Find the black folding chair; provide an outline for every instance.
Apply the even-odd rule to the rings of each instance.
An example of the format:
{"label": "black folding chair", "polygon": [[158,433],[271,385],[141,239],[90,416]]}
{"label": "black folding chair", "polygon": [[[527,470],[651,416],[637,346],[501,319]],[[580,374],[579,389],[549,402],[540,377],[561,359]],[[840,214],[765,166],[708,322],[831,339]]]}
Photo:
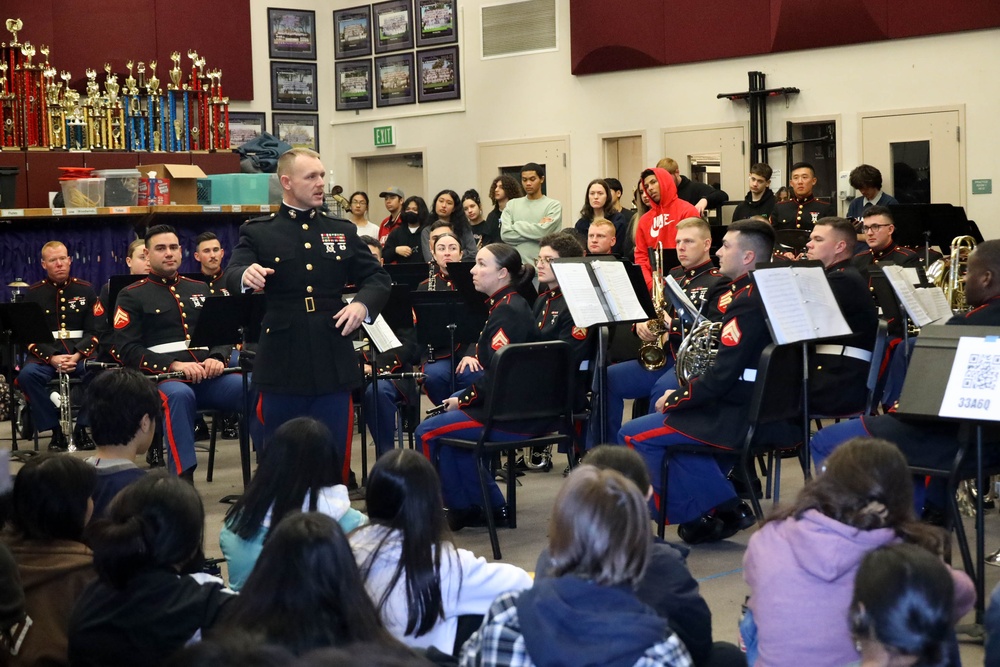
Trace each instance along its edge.
{"label": "black folding chair", "polygon": [[[741,446],[731,450],[704,444],[688,444],[665,447],[661,471],[660,504],[658,522],[658,535],[663,538],[666,524],[670,458],[678,454],[696,454],[728,459],[739,457],[734,470],[745,487],[751,489],[751,468],[754,456],[772,452],[776,449],[787,448],[789,443],[775,439],[776,431],[765,427],[802,419],[802,352],[800,344],[778,345],[770,344],[763,351],[760,358],[748,415],[747,431]],[[757,521],[763,520],[763,512],[756,494],[751,492],[750,501]]]}
{"label": "black folding chair", "polygon": [[[561,341],[504,345],[493,357],[490,367],[491,383],[487,391],[484,426],[478,439],[440,438],[439,445],[471,450],[475,455],[494,559],[501,559],[501,554],[495,521],[489,497],[487,472],[483,464],[484,459],[506,453],[508,469],[514,471],[516,451],[521,448],[566,444],[570,466],[574,464],[572,451],[574,382],[575,370],[571,366],[569,345]],[[516,441],[499,441],[490,439],[494,429],[502,430],[513,422],[519,430],[528,429],[532,434]],[[516,475],[507,475],[507,502],[509,509],[509,526],[516,529]]]}

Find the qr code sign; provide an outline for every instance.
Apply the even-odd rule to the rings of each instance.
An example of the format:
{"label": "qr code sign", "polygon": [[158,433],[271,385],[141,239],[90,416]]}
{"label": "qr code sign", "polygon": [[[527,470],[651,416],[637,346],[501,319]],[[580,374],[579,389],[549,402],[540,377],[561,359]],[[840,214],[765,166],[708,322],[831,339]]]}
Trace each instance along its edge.
{"label": "qr code sign", "polygon": [[970,354],[962,385],[963,389],[972,389],[992,391],[996,389],[998,378],[1000,374],[1000,355]]}

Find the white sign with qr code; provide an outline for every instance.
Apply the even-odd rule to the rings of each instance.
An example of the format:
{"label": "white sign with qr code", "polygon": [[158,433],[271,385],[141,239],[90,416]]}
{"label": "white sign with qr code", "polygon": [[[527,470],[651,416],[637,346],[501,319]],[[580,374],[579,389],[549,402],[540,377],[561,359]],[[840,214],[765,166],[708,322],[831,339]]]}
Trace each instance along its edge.
{"label": "white sign with qr code", "polygon": [[943,417],[954,417],[990,421],[1000,421],[1000,337],[991,336],[986,338],[960,337],[939,415]]}

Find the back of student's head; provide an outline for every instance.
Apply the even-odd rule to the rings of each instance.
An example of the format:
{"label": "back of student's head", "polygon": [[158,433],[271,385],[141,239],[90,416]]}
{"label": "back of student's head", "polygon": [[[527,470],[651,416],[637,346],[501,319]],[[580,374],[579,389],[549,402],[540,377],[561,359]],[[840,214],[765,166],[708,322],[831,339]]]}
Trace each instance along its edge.
{"label": "back of student's head", "polygon": [[295,655],[283,647],[262,643],[260,638],[239,630],[231,630],[211,634],[211,638],[190,644],[164,663],[164,667],[283,667],[294,663]]}
{"label": "back of student's head", "polygon": [[[402,538],[401,553],[390,581],[381,598],[375,601],[376,607],[382,611],[398,580],[404,576],[408,603],[407,634],[419,636],[433,628],[442,614],[440,583],[441,542],[449,538],[443,507],[439,477],[426,457],[413,450],[395,449],[378,458],[372,470],[367,486],[366,497],[368,516],[372,523],[379,524],[400,532]],[[395,536],[387,534],[361,569],[364,577],[369,578],[372,568],[377,566],[379,552],[394,542]]]}
{"label": "back of student's head", "polygon": [[778,513],[775,518],[791,516],[799,518],[808,510],[813,509],[837,521],[862,530],[890,528],[906,540],[917,543],[937,553],[944,547],[939,530],[917,521],[913,507],[913,488],[912,477],[905,457],[893,443],[879,438],[854,438],[841,445],[825,460],[823,470],[802,489],[794,505],[786,510]]}
{"label": "back of student's head", "polygon": [[601,470],[589,465],[581,465],[571,473],[558,494],[549,524],[549,548],[552,565],[551,576],[575,575],[600,585],[637,584],[645,572],[651,540],[647,503],[636,485],[614,470]]}
{"label": "back of student's head", "polygon": [[203,559],[204,509],[199,495],[192,485],[176,476],[163,474],[149,474],[125,487],[110,503],[102,518],[95,520],[88,529],[88,541],[94,552],[94,564],[101,579],[118,588],[123,588],[133,576],[145,570],[165,570],[182,573],[196,572],[202,567]]}
{"label": "back of student's head", "polygon": [[278,524],[267,539],[254,568],[233,605],[233,612],[227,624],[260,636],[266,641],[280,644],[297,654],[323,646],[336,646],[355,641],[381,640],[388,636],[363,585],[350,545],[338,523],[324,513],[290,513]]}
{"label": "back of student's head", "polygon": [[18,472],[14,481],[12,496],[12,521],[16,530],[29,540],[55,540],[82,541],[85,526],[92,510],[91,498],[97,483],[97,469],[77,458],[67,455],[43,454],[28,460]]}
{"label": "back of student's head", "polygon": [[364,667],[428,667],[434,664],[457,664],[455,663],[434,663],[401,645],[391,645],[383,643],[365,642],[357,642],[338,648],[328,648],[312,651],[296,662],[294,667],[354,667],[359,664],[359,656],[364,656]]}
{"label": "back of student's head", "polygon": [[89,409],[91,434],[97,445],[125,445],[135,437],[144,416],[155,422],[161,411],[161,401],[155,384],[136,369],[122,368],[101,372],[88,386],[86,404]]}
{"label": "back of student's head", "polygon": [[226,512],[233,532],[246,539],[255,535],[262,525],[265,515],[271,510],[271,529],[288,513],[302,509],[305,502],[309,500],[309,508],[315,510],[321,488],[342,484],[341,460],[336,450],[332,434],[322,422],[310,417],[297,417],[283,424],[272,435],[261,457],[258,469],[242,497]]}
{"label": "back of student's head", "polygon": [[631,448],[612,445],[600,445],[588,450],[582,462],[602,470],[615,470],[634,483],[644,496],[652,486],[647,466],[641,455]]}
{"label": "back of student's head", "polygon": [[915,666],[935,666],[945,664],[954,626],[953,617],[954,583],[946,567],[938,557],[915,545],[896,544],[873,550],[865,556],[856,575],[849,619],[852,634],[865,650],[865,642],[877,642],[890,653],[916,658]]}

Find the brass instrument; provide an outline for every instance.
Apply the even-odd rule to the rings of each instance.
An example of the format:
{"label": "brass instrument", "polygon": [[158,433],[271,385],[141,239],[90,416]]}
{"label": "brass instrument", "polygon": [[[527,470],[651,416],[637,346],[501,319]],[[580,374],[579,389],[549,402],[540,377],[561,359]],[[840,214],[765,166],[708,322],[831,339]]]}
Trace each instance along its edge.
{"label": "brass instrument", "polygon": [[693,328],[680,344],[676,355],[675,370],[679,385],[683,387],[687,386],[692,379],[704,373],[714,364],[717,354],[722,326],[721,322],[715,322],[708,320],[704,320]]}
{"label": "brass instrument", "polygon": [[76,450],[73,440],[73,432],[71,411],[70,388],[70,378],[68,372],[58,371],[58,381],[59,391],[51,394],[50,399],[60,412],[59,423],[61,429],[66,439],[67,445],[67,451],[72,452]]}
{"label": "brass instrument", "polygon": [[952,241],[950,248],[950,256],[934,262],[927,270],[927,277],[936,285],[942,288],[952,310],[959,312],[966,312],[969,308],[966,300],[964,279],[967,269],[968,257],[975,248],[977,244],[974,238],[968,235],[955,237]]}
{"label": "brass instrument", "polygon": [[650,371],[662,369],[666,363],[667,356],[662,344],[662,337],[668,329],[664,321],[664,317],[669,305],[664,292],[664,284],[662,248],[662,243],[658,243],[653,265],[652,276],[652,301],[657,317],[647,321],[646,326],[652,334],[656,336],[655,341],[644,341],[638,352],[638,360],[645,369]]}

